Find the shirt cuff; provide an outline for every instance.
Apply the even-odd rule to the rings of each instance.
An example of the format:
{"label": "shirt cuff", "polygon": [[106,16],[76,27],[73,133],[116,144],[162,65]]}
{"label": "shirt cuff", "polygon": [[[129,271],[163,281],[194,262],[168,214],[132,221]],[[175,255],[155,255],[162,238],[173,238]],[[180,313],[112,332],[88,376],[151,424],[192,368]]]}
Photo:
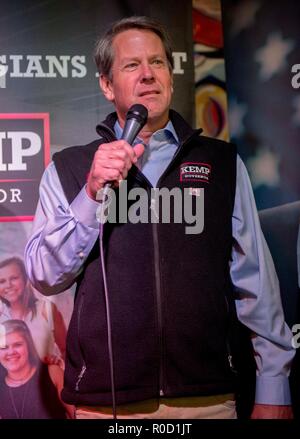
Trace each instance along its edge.
{"label": "shirt cuff", "polygon": [[256,376],[256,388],[255,403],[259,404],[282,405],[291,405],[291,397],[290,392],[289,381],[288,377],[284,376],[271,377],[265,376]]}
{"label": "shirt cuff", "polygon": [[87,226],[95,229],[99,229],[99,223],[97,220],[96,213],[99,206],[99,202],[92,200],[88,195],[84,186],[70,205],[70,209],[74,215],[77,220]]}

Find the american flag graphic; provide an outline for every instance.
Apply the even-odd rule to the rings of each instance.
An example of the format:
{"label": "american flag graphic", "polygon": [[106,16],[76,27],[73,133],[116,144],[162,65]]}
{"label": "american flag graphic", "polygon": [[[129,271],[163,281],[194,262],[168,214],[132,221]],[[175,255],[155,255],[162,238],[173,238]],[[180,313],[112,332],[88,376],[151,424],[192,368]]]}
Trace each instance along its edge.
{"label": "american flag graphic", "polygon": [[300,200],[300,38],[300,2],[296,0],[276,1],[256,0],[222,1],[225,48],[226,80],[229,109],[229,126],[230,138],[238,145],[238,149],[249,171],[258,207],[260,209]]}

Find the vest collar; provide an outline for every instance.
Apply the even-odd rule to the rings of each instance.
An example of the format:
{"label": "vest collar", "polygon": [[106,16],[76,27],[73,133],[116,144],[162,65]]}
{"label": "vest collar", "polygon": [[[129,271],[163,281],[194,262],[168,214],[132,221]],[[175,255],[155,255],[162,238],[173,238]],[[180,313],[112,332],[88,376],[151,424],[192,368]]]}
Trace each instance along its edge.
{"label": "vest collar", "polygon": [[[189,138],[200,135],[200,133],[204,130],[200,129],[194,130],[184,119],[181,115],[174,110],[170,109],[169,114],[170,119],[172,122],[178,137],[180,144],[186,143]],[[108,115],[104,121],[96,126],[96,130],[99,135],[105,138],[105,140],[110,141],[115,140],[114,126],[117,119],[116,111]]]}

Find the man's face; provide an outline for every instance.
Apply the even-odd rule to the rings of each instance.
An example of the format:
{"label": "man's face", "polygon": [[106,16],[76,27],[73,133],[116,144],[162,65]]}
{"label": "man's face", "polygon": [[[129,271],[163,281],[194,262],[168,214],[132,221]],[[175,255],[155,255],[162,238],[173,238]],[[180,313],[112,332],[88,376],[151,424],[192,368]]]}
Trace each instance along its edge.
{"label": "man's face", "polygon": [[163,45],[159,37],[151,31],[133,29],[122,32],[116,36],[113,43],[114,55],[114,61],[112,67],[112,80],[101,77],[100,84],[107,99],[114,103],[121,124],[122,126],[126,118],[126,114],[131,105],[138,103],[143,104],[148,110],[149,115],[148,120],[154,122],[159,125],[164,126],[168,119],[168,114],[172,93],[172,77]]}

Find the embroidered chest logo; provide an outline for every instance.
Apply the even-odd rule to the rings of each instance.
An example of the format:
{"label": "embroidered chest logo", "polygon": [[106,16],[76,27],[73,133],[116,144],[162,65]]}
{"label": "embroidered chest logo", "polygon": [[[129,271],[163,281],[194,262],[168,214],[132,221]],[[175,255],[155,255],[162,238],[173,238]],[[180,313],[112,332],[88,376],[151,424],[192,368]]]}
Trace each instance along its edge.
{"label": "embroidered chest logo", "polygon": [[190,181],[194,181],[209,183],[210,181],[211,171],[211,167],[210,165],[206,163],[186,162],[187,163],[183,163],[180,167],[180,180],[181,182]]}

